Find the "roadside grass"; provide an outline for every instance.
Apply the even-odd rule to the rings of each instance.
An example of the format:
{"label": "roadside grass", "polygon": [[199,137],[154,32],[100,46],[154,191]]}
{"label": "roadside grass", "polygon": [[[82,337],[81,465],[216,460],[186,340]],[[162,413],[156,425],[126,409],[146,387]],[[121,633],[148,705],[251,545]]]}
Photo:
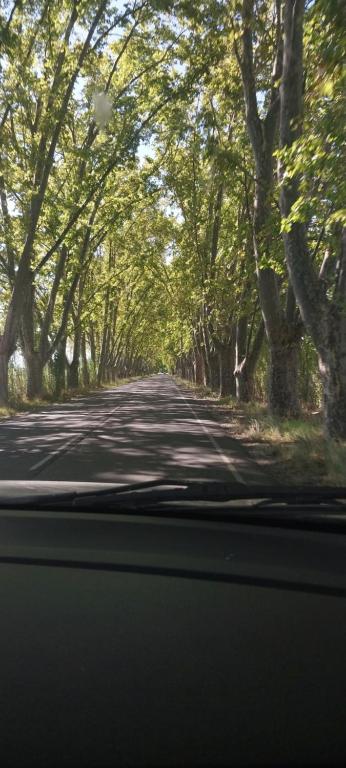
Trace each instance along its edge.
{"label": "roadside grass", "polygon": [[144,377],[140,376],[132,376],[134,377],[122,378],[117,378],[116,380],[112,380],[111,382],[102,383],[98,388],[99,389],[110,389],[114,387],[119,387],[137,380],[139,380]]}
{"label": "roadside grass", "polygon": [[193,390],[196,397],[207,399],[220,415],[224,426],[231,432],[232,436],[242,441],[248,449],[250,454],[273,480],[283,485],[323,485],[346,486],[346,442],[327,439],[323,432],[323,413],[304,410],[300,418],[285,419],[273,418],[268,412],[266,405],[260,402],[242,403],[231,397],[219,398],[206,387],[196,386],[188,382],[176,380],[186,388]]}
{"label": "roadside grass", "polygon": [[216,393],[214,392],[208,387],[204,385],[198,385],[191,382],[183,379],[177,376],[174,376],[174,380],[175,380],[177,384],[182,386],[186,389],[190,389],[196,394],[204,398],[209,398],[219,402],[221,402],[218,397]]}
{"label": "roadside grass", "polygon": [[3,419],[5,419],[11,416],[15,415],[16,411],[11,407],[0,407],[0,420]]}
{"label": "roadside grass", "polygon": [[9,407],[0,407],[0,421],[22,413],[38,411],[50,405],[52,406],[71,401],[77,398],[92,395],[107,389],[117,388],[141,377],[133,377],[131,378],[121,378],[99,385],[94,384],[89,387],[82,386],[72,389],[66,389],[61,392],[59,396],[47,390],[41,398],[29,399],[22,393],[16,396],[12,395],[9,400]]}

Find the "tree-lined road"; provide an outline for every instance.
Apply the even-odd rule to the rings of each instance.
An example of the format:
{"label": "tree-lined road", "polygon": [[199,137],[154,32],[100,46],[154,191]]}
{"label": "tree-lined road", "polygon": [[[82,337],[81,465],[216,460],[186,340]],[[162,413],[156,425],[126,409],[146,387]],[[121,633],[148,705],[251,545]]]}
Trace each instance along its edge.
{"label": "tree-lined road", "polygon": [[216,481],[252,484],[264,482],[264,474],[249,458],[243,445],[229,436],[203,402],[177,386],[171,376],[159,374],[114,389],[110,389],[85,398],[79,398],[65,404],[48,407],[39,412],[14,417],[0,423],[0,480],[26,480],[108,483],[142,482],[156,479],[194,481]]}

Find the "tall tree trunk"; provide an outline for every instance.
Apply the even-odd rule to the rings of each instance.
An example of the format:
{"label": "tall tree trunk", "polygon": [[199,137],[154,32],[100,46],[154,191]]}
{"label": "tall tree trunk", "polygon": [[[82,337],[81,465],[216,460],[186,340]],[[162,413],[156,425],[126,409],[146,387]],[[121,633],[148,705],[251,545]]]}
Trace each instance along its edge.
{"label": "tall tree trunk", "polygon": [[7,351],[2,351],[1,346],[1,336],[0,339],[0,407],[6,407],[8,404],[9,391],[8,384],[8,378],[9,370],[8,372],[9,364],[9,357]]}
{"label": "tall tree trunk", "polygon": [[202,374],[202,379],[201,383],[205,386],[209,385],[208,384],[209,376],[209,366],[208,357],[206,349],[204,345],[202,345],[200,349],[201,358],[202,362],[201,370]]}
{"label": "tall tree trunk", "polygon": [[193,382],[194,380],[194,356],[192,351],[191,349],[187,355],[187,363],[188,377],[189,381]]}
{"label": "tall tree trunk", "polygon": [[54,361],[55,390],[55,394],[58,398],[65,388],[66,384],[66,337],[59,342],[56,351]]}
{"label": "tall tree trunk", "polygon": [[205,380],[205,376],[204,361],[202,353],[200,349],[195,348],[194,355],[194,380],[197,385],[202,385]]}
{"label": "tall tree trunk", "polygon": [[[269,253],[268,243],[264,244],[265,237],[264,233],[270,217],[269,199],[271,190],[272,168],[272,158],[265,158],[260,184],[257,182],[254,217],[254,244],[257,269],[259,296],[269,350],[270,362],[268,373],[268,403],[272,415],[280,417],[297,416],[300,411],[299,401],[298,372],[299,355],[297,351],[299,344],[299,335],[296,321],[288,319],[281,305],[278,277],[271,268],[260,268],[262,257]],[[270,173],[270,181],[267,174]]]}
{"label": "tall tree trunk", "polygon": [[107,329],[103,329],[103,336],[98,367],[97,376],[97,382],[99,386],[105,379],[106,377],[106,353],[107,333]]}
{"label": "tall tree trunk", "polygon": [[[322,377],[324,397],[324,405],[326,430],[329,437],[346,440],[346,357],[339,356],[336,360],[330,353],[327,365],[323,366],[322,371]],[[342,347],[346,347],[345,340]]]}
{"label": "tall tree trunk", "polygon": [[96,370],[96,364],[97,366],[96,357],[96,344],[94,327],[93,323],[90,323],[89,336],[90,352],[91,356],[91,360],[94,367],[94,370]]}
{"label": "tall tree trunk", "polygon": [[[273,155],[279,115],[279,103],[278,84],[282,69],[282,37],[280,11],[280,1],[276,5],[277,15],[275,33],[275,49],[273,53],[274,63],[272,85],[269,96],[267,112],[263,118],[259,115],[257,100],[257,87],[254,62],[254,43],[253,39],[254,17],[254,0],[243,0],[242,5],[243,30],[242,37],[242,51],[240,55],[237,41],[235,45],[242,76],[246,108],[246,121],[255,161],[256,175],[253,226],[253,236],[259,297],[270,353],[269,380],[268,384],[270,408],[273,414],[283,416],[292,414],[298,405],[298,378],[290,368],[295,356],[297,336],[281,305],[278,277],[272,268],[263,266],[270,256],[271,240],[270,226],[271,210],[271,198],[273,183]],[[290,388],[283,394],[278,387],[279,380],[284,387],[289,384]],[[290,338],[294,339],[291,350],[289,343]],[[280,354],[281,341],[285,341]],[[294,369],[297,373],[297,364]],[[285,364],[285,353],[287,360]]]}
{"label": "tall tree trunk", "polygon": [[210,387],[212,386],[212,375],[210,361],[210,345],[209,334],[204,322],[201,325],[201,333],[202,339],[201,350],[203,355],[204,365],[204,385]]}
{"label": "tall tree trunk", "polygon": [[22,347],[26,365],[27,377],[27,396],[29,400],[42,397],[43,391],[43,370],[45,362],[40,349],[36,348],[35,319],[34,309],[35,307],[35,286],[33,274],[31,274],[30,285],[28,285],[23,302],[22,311],[22,319],[20,333]]}
{"label": "tall tree trunk", "polygon": [[[111,291],[110,286],[108,283],[106,290],[104,306],[102,338],[102,339],[99,363],[97,375],[97,381],[99,386],[107,376],[106,367],[109,349],[110,335],[111,330],[110,327],[110,319],[109,317],[110,309]],[[110,243],[109,249],[108,264],[109,271],[114,263],[114,256],[112,247]]]}
{"label": "tall tree trunk", "polygon": [[223,343],[219,342],[218,346],[219,362],[219,397],[231,396],[235,396],[236,392],[236,384],[234,375],[235,363],[235,334],[233,329],[229,340]]}
{"label": "tall tree trunk", "polygon": [[68,366],[67,373],[67,385],[69,389],[77,389],[79,386],[79,369],[80,357],[81,335],[80,329],[78,325],[76,325],[74,334],[73,357],[71,362]]}
{"label": "tall tree trunk", "polygon": [[211,328],[203,325],[203,353],[205,364],[205,371],[206,385],[214,391],[218,393],[220,385],[220,367],[219,354],[214,342]]}
{"label": "tall tree trunk", "polygon": [[79,385],[79,359],[72,359],[72,362],[68,364],[67,369],[67,385],[68,389],[78,389]]}
{"label": "tall tree trunk", "polygon": [[25,358],[27,373],[27,396],[29,400],[42,397],[43,393],[43,377],[44,363],[39,352],[35,351],[25,352]]}
{"label": "tall tree trunk", "polygon": [[88,363],[87,357],[86,342],[85,334],[83,331],[81,339],[81,351],[82,365],[83,383],[85,387],[90,387],[90,379]]}
{"label": "tall tree trunk", "polygon": [[236,390],[236,396],[239,401],[247,402],[250,398],[248,383],[246,360],[247,348],[248,324],[248,318],[246,315],[239,318],[236,330],[236,363],[235,368]]}
{"label": "tall tree trunk", "polygon": [[274,416],[282,417],[295,416],[299,413],[299,404],[297,394],[298,366],[299,346],[291,343],[286,347],[280,343],[276,348],[273,344],[269,348],[269,369],[268,373],[269,379],[269,405],[271,412]]}
{"label": "tall tree trunk", "polygon": [[218,392],[220,387],[220,366],[219,355],[217,350],[209,351],[208,363],[209,361],[209,376],[208,385],[213,391]]}
{"label": "tall tree trunk", "polygon": [[194,331],[194,379],[196,384],[199,385],[205,384],[205,360],[203,352],[203,340],[202,335],[200,329]]}
{"label": "tall tree trunk", "polygon": [[264,339],[264,324],[262,318],[260,322],[251,347],[251,328],[248,334],[248,319],[246,315],[239,319],[237,326],[236,343],[236,364],[235,368],[236,388],[236,396],[239,401],[248,402],[252,399],[254,388],[254,375]]}

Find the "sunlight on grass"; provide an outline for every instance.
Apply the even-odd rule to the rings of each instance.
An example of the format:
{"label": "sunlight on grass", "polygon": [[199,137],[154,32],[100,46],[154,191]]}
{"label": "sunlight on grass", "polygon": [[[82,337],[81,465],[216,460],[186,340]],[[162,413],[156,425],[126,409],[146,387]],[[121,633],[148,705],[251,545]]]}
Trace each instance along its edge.
{"label": "sunlight on grass", "polygon": [[186,389],[193,390],[194,393],[204,398],[210,398],[215,400],[219,400],[217,394],[208,387],[202,384],[197,385],[187,380],[185,380],[177,376],[174,377],[177,384],[182,386]]}
{"label": "sunlight on grass", "polygon": [[264,413],[258,413],[256,417],[251,416],[241,435],[245,440],[255,439],[261,443],[270,445],[273,450],[273,457],[277,465],[281,465],[283,481],[287,472],[287,482],[292,480],[297,483],[325,483],[337,485],[346,485],[346,443],[329,440],[324,436],[322,424],[314,422],[312,415],[301,419],[284,420],[274,419]]}
{"label": "sunlight on grass", "polygon": [[269,444],[273,449],[273,454],[277,463],[282,465],[283,473],[287,472],[287,479],[290,483],[292,478],[296,483],[325,483],[339,485],[346,485],[346,443],[339,442],[326,439],[321,424],[310,423],[309,416],[302,419],[283,420],[273,419],[267,415],[260,414],[255,418],[251,418],[243,433],[243,437],[248,440],[255,438],[261,442]]}
{"label": "sunlight on grass", "polygon": [[13,409],[5,407],[0,407],[0,419],[4,419],[9,417],[10,416],[15,412]]}
{"label": "sunlight on grass", "polygon": [[256,418],[250,417],[249,425],[247,431],[249,437],[255,435],[265,440],[269,439],[273,442],[278,442],[293,443],[298,440],[309,441],[322,437],[322,428],[313,424],[309,424],[306,420],[301,419],[283,420],[273,418],[265,414],[258,413]]}

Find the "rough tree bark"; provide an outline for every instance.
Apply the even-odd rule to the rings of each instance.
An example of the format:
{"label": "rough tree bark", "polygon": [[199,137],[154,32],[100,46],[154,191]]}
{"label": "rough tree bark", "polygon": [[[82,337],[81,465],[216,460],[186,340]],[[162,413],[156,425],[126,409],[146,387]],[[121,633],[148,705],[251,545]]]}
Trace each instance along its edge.
{"label": "rough tree bark", "polygon": [[196,384],[201,385],[206,384],[205,375],[205,365],[202,346],[202,339],[201,335],[200,330],[195,330],[194,333],[194,380]]}
{"label": "rough tree bark", "polygon": [[208,385],[213,391],[218,392],[220,385],[220,372],[219,357],[217,349],[209,351],[208,360],[207,387]]}
{"label": "rough tree bark", "polygon": [[254,375],[264,339],[264,325],[263,320],[260,321],[251,346],[252,331],[248,332],[248,316],[242,316],[237,323],[236,340],[236,364],[235,368],[236,390],[237,399],[244,402],[250,401],[253,397],[254,381]]}
{"label": "rough tree bark", "polygon": [[[110,286],[108,283],[106,290],[104,309],[103,323],[102,334],[102,339],[99,362],[97,374],[97,382],[99,386],[106,377],[106,365],[109,348],[109,338],[110,334],[109,321],[110,290]],[[109,255],[109,260],[111,258]]]}
{"label": "rough tree bark", "polygon": [[[81,276],[78,275],[78,290],[75,309],[72,309],[73,325],[73,355],[71,363],[68,363],[67,368],[67,387],[73,389],[77,389],[79,385],[80,362],[82,347],[82,340],[83,334],[81,324],[81,318],[83,307],[83,296],[86,276],[86,272],[85,270]],[[89,241],[87,238],[87,244]]]}
{"label": "rough tree bark", "polygon": [[55,390],[55,394],[59,397],[65,388],[66,384],[66,337],[61,339],[56,349],[54,360],[54,368]]}
{"label": "rough tree bark", "polygon": [[87,354],[86,339],[84,331],[81,338],[81,352],[82,364],[83,384],[86,388],[90,386],[90,378]]}
{"label": "rough tree bark", "polygon": [[204,361],[202,353],[200,349],[196,347],[194,350],[194,380],[197,385],[205,384],[205,372]]}
{"label": "rough tree bark", "polygon": [[235,326],[232,326],[229,337],[227,340],[218,343],[219,366],[219,397],[231,396],[235,396],[236,392],[236,384],[234,375],[235,365]]}
{"label": "rough tree bark", "polygon": [[7,406],[9,393],[8,386],[8,369],[10,356],[9,351],[6,344],[3,344],[3,336],[0,336],[0,407]]}
{"label": "rough tree bark", "polygon": [[73,352],[72,361],[67,364],[67,385],[69,389],[77,389],[79,386],[79,368],[80,360],[81,338],[81,332],[78,323],[75,323],[73,345]]}
{"label": "rough tree bark", "polygon": [[205,371],[206,386],[210,387],[213,390],[218,391],[220,383],[219,357],[218,352],[211,340],[209,330],[203,326],[203,351]]}
{"label": "rough tree bark", "polygon": [[91,360],[93,368],[93,372],[95,373],[97,364],[96,345],[96,343],[94,325],[92,322],[90,322],[88,339],[89,337],[90,350]]}
{"label": "rough tree bark", "polygon": [[28,399],[34,399],[43,395],[43,375],[44,367],[42,359],[39,353],[35,351],[31,354],[27,354],[25,358],[27,371],[27,395]]}

